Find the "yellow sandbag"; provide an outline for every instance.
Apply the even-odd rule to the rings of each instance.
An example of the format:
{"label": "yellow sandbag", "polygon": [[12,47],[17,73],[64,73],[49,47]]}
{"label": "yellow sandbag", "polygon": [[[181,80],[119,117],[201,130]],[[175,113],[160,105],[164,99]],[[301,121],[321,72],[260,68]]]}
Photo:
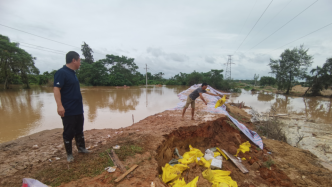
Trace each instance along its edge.
{"label": "yellow sandbag", "polygon": [[190,182],[186,185],[183,187],[197,187],[197,183],[199,178],[198,176],[195,178]]}
{"label": "yellow sandbag", "polygon": [[240,145],[238,150],[237,151],[236,155],[234,156],[237,156],[240,151],[243,153],[251,151],[250,150],[251,145],[248,140],[247,142],[245,142]]}
{"label": "yellow sandbag", "polygon": [[212,159],[208,161],[205,161],[207,160],[203,157],[199,158],[200,159],[196,158],[196,163],[199,165],[201,165],[207,168],[211,168],[210,167],[212,160]]}
{"label": "yellow sandbag", "polygon": [[183,180],[178,179],[176,180],[172,183],[171,184],[172,187],[182,187],[186,185],[186,181],[185,183],[184,178],[181,179]]}
{"label": "yellow sandbag", "polygon": [[204,155],[199,149],[193,148],[190,144],[189,146],[190,150],[189,152],[185,152],[183,155],[183,159],[179,159],[178,161],[183,164],[187,164],[194,163],[196,161],[197,157],[202,157]]}
{"label": "yellow sandbag", "polygon": [[170,181],[178,179],[181,175],[181,173],[185,170],[189,168],[188,166],[181,164],[177,164],[173,166],[172,166],[167,163],[166,163],[165,167],[162,167],[163,172],[162,177],[163,182],[166,183],[170,182]]}
{"label": "yellow sandbag", "polygon": [[197,187],[198,177],[199,179],[198,175],[197,177],[192,180],[192,181],[187,184],[185,182],[183,177],[182,180],[178,179],[172,183],[171,184],[172,187]]}
{"label": "yellow sandbag", "polygon": [[230,187],[238,187],[236,182],[232,180],[230,176],[229,176],[231,172],[230,171],[216,170],[211,170],[210,168],[202,172],[203,178],[207,179],[210,182],[214,184],[211,186],[216,187],[226,186],[228,185]]}
{"label": "yellow sandbag", "polygon": [[226,95],[222,95],[224,96],[216,102],[215,107],[216,108],[222,106],[226,101]]}
{"label": "yellow sandbag", "polygon": [[204,178],[210,182],[212,182],[214,179],[214,174],[213,174],[211,169],[209,167],[208,169],[202,172],[202,174],[203,178]]}
{"label": "yellow sandbag", "polygon": [[215,157],[222,155],[218,152],[214,152],[214,157]]}
{"label": "yellow sandbag", "polygon": [[220,153],[221,153],[221,156],[222,154],[227,161],[228,159],[228,157],[224,154],[226,153],[223,153],[217,146],[216,150]]}

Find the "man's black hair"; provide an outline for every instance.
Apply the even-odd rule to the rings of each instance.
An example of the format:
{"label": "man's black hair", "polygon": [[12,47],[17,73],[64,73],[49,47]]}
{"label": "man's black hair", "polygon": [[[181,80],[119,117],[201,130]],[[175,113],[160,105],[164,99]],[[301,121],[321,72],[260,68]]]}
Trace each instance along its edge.
{"label": "man's black hair", "polygon": [[201,87],[209,85],[206,83],[202,83]]}
{"label": "man's black hair", "polygon": [[67,64],[71,63],[73,59],[78,60],[80,56],[79,55],[78,53],[74,51],[71,51],[67,53],[66,56],[66,64]]}

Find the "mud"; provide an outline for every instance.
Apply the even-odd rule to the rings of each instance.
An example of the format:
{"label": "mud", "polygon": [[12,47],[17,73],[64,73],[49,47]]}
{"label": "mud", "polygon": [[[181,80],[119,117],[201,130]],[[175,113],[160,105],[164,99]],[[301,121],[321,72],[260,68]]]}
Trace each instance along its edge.
{"label": "mud", "polygon": [[[86,144],[94,153],[87,155],[79,155],[74,147],[74,163],[67,164],[65,152],[63,148],[61,129],[57,129],[38,133],[6,143],[0,144],[0,186],[20,186],[23,178],[28,177],[35,178],[49,185],[67,187],[91,186],[95,187],[108,186],[150,186],[153,181],[157,187],[166,186],[160,181],[161,167],[174,157],[173,152],[176,146],[182,154],[189,150],[189,144],[203,152],[208,148],[216,146],[227,150],[233,154],[240,144],[249,140],[240,132],[229,125],[228,120],[225,116],[198,111],[194,121],[190,120],[190,110],[182,122],[181,117],[181,111],[166,111],[148,117],[129,127],[119,129],[85,130]],[[263,139],[265,150],[260,150],[251,142],[251,151],[247,153],[238,155],[247,159],[243,163],[250,173],[244,174],[231,162],[224,160],[223,165],[223,170],[230,170],[232,179],[236,181],[240,187],[261,186],[329,186],[332,182],[331,178],[332,172],[321,165],[319,159],[310,152],[297,148],[285,143],[267,139]],[[123,164],[128,168],[135,164],[140,166],[132,172],[130,176],[117,183],[113,182],[120,174],[118,170],[114,173],[108,173],[104,171],[88,177],[85,173],[92,164],[98,164],[101,155],[108,149],[117,144],[121,146],[130,145],[137,145],[143,148],[142,153],[129,156],[122,160]],[[194,164],[183,174],[187,182],[200,175],[198,186],[211,186],[208,182],[201,177],[201,172],[206,169]],[[56,183],[61,173],[68,170],[73,173],[60,184]],[[38,149],[34,149],[32,145],[38,145]],[[108,163],[101,163],[101,167]],[[57,156],[61,160],[55,160]]]}

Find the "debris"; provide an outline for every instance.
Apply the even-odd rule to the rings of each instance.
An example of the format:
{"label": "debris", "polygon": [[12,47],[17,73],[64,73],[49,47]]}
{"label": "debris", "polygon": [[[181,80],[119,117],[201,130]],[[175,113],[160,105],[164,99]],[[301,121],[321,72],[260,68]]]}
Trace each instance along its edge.
{"label": "debris", "polygon": [[176,165],[174,164],[179,164],[178,160],[173,158],[174,159],[170,160],[169,164],[172,166]]}
{"label": "debris", "polygon": [[35,179],[27,178],[23,178],[23,182],[22,187],[48,187],[48,186]]}
{"label": "debris", "polygon": [[137,165],[135,165],[133,166],[123,174],[115,180],[115,182],[119,182],[120,181],[131,172],[139,166]]}
{"label": "debris", "polygon": [[225,151],[226,150],[221,149],[232,161],[243,173],[248,173],[249,171],[245,168],[243,164],[241,164],[237,158]]}
{"label": "debris", "polygon": [[116,171],[117,166],[112,166],[114,167],[108,167],[104,169],[108,171],[107,172],[111,173]]}
{"label": "debris", "polygon": [[206,161],[204,157],[198,158],[200,157],[197,157],[196,162],[198,165],[201,165],[207,168],[211,168],[210,167],[212,160],[208,161]]}
{"label": "debris", "polygon": [[205,152],[204,158],[206,158],[204,159],[208,161],[214,158],[214,153],[210,150],[208,148]]}
{"label": "debris", "polygon": [[112,138],[110,137],[112,136],[108,135],[107,134],[108,138]]}
{"label": "debris", "polygon": [[155,186],[154,182],[151,182],[151,187],[155,187]]}
{"label": "debris", "polygon": [[60,160],[60,158],[58,157],[56,157],[55,160]]}
{"label": "debris", "polygon": [[223,159],[222,158],[224,157],[220,156],[217,156],[214,158],[222,161]]}
{"label": "debris", "polygon": [[167,163],[166,163],[165,167],[162,167],[163,172],[162,175],[162,180],[165,184],[171,181],[180,177],[182,172],[187,169],[189,169],[190,168],[186,165],[182,164],[177,164],[173,166],[172,166]]}
{"label": "debris", "polygon": [[120,146],[118,145],[114,146],[113,145],[113,149],[120,149]]}
{"label": "debris", "polygon": [[176,155],[181,159],[183,158],[179,153],[177,148],[175,148],[174,153]]}
{"label": "debris", "polygon": [[113,149],[112,149],[109,155],[114,164],[115,165],[120,169],[121,173],[125,172],[126,170],[126,169],[116,154]]}
{"label": "debris", "polygon": [[38,149],[39,148],[38,145],[33,145],[32,148],[34,149]]}
{"label": "debris", "polygon": [[222,167],[222,160],[217,159],[213,158],[211,163],[211,167],[210,165],[211,169],[221,169]]}
{"label": "debris", "polygon": [[224,154],[226,153],[223,153],[217,146],[216,150],[221,153],[222,156],[227,160],[228,160],[228,157]]}
{"label": "debris", "polygon": [[53,160],[49,159],[50,162],[53,162],[51,161]]}

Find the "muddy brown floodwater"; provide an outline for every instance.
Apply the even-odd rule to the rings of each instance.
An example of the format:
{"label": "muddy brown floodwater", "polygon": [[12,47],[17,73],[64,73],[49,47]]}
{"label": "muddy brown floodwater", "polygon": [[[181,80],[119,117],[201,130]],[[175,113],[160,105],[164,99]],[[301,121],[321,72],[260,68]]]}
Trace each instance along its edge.
{"label": "muddy brown floodwater", "polygon": [[[149,116],[163,111],[176,106],[179,101],[177,94],[189,87],[185,86],[148,86],[147,90],[145,86],[138,86],[129,88],[101,87],[81,87],[85,114],[85,130],[111,128],[115,129],[132,125],[134,116],[134,122],[137,122]],[[0,90],[0,143],[12,140],[44,130],[58,128],[62,128],[61,118],[57,114],[56,109],[56,105],[51,87],[36,86],[29,90],[21,89]],[[272,105],[279,113],[291,113],[303,116],[323,123],[330,124],[332,120],[331,103],[332,99],[319,97],[309,97],[305,98],[299,97],[292,97],[264,92],[254,92],[242,90],[242,93],[232,95],[231,100],[235,102],[240,101],[244,101],[247,106],[251,106],[260,112],[264,112],[271,109]]]}
{"label": "muddy brown floodwater", "polygon": [[[176,86],[148,86],[147,90],[145,86],[137,86],[129,88],[101,87],[81,87],[83,99],[85,121],[84,130],[111,128],[115,129],[132,125],[134,116],[134,122],[137,122],[149,116],[174,107],[180,101],[176,95],[188,87]],[[53,94],[52,87],[42,87],[36,86],[31,89],[13,89],[0,91],[0,143],[16,139],[20,137],[28,135],[45,130],[57,128],[62,128],[62,122],[56,111],[56,105]]]}
{"label": "muddy brown floodwater", "polygon": [[273,107],[278,113],[283,114],[287,114],[292,115],[310,120],[314,120],[316,122],[328,124],[332,124],[332,98],[316,97],[305,97],[287,96],[285,95],[266,92],[257,92],[247,91],[243,89],[241,93],[233,93],[230,101],[235,103],[245,101],[245,105],[253,108],[259,112],[268,112],[272,110],[271,107]]}

